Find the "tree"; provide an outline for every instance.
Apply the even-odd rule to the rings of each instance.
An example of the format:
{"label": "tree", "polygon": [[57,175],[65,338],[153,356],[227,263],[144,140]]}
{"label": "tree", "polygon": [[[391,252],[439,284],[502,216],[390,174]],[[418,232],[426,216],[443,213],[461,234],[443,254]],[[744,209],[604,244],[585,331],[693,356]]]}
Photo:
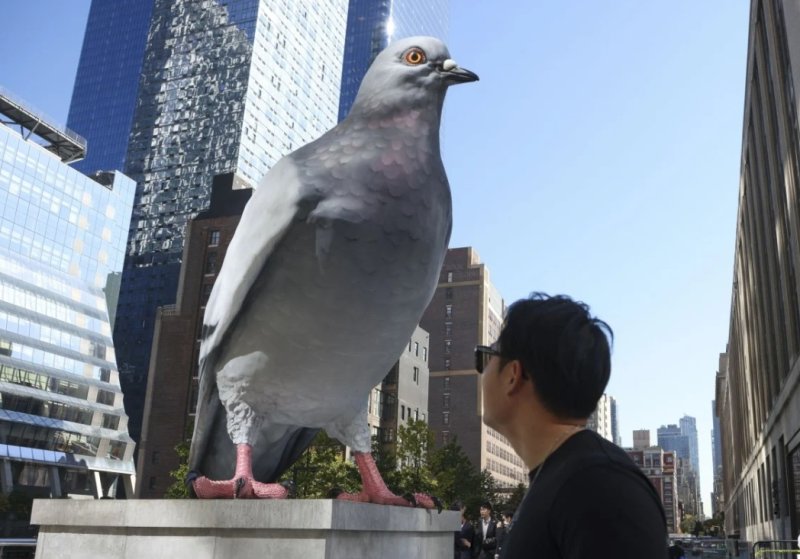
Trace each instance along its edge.
{"label": "tree", "polygon": [[437,487],[437,483],[430,466],[430,460],[434,445],[434,434],[424,420],[411,420],[407,424],[399,426],[397,436],[397,451],[396,456],[399,467],[395,475],[396,489],[400,494],[420,492],[434,494]]}
{"label": "tree", "polygon": [[433,451],[431,457],[431,467],[437,483],[437,495],[448,508],[457,502],[465,503],[470,495],[480,491],[480,483],[477,477],[478,473],[458,443],[455,436],[448,443]]}
{"label": "tree", "polygon": [[300,498],[329,498],[333,488],[348,492],[356,492],[360,490],[360,477],[355,465],[345,459],[343,445],[320,430],[309,447],[301,456],[281,477],[281,481],[292,481],[295,486],[295,497]]}
{"label": "tree", "polygon": [[166,489],[165,498],[170,499],[185,499],[190,497],[189,487],[186,483],[186,478],[189,471],[188,464],[188,460],[190,448],[190,442],[185,440],[173,447],[178,455],[180,463],[177,469],[170,472],[170,476],[175,481]]}

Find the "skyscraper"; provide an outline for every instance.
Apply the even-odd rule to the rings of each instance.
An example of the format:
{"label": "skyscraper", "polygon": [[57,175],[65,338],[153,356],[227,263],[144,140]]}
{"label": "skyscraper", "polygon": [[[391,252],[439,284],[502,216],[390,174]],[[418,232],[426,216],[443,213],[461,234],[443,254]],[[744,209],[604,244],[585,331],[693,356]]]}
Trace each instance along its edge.
{"label": "skyscraper", "polygon": [[689,457],[694,471],[699,473],[699,460],[698,437],[696,425],[696,419],[693,417],[684,415],[679,421],[682,434],[688,437],[689,449]]}
{"label": "skyscraper", "polygon": [[[243,186],[256,187],[260,179],[280,157],[321,135],[336,123],[347,7],[346,0],[319,3],[307,0],[288,3],[275,0],[157,0],[153,3],[125,160],[125,171],[137,184],[115,330],[121,375],[134,439],[139,435],[156,308],[175,303],[186,225],[191,218],[208,207],[213,175],[235,173]],[[97,42],[87,37],[82,57],[99,66],[108,63],[86,46]],[[103,10],[103,18],[113,19],[120,11]],[[71,111],[80,114],[80,94],[75,99]],[[104,32],[101,26],[87,29],[87,34]],[[76,91],[82,90],[83,84],[76,82]]]}
{"label": "skyscraper", "polygon": [[112,2],[93,1],[90,9],[67,122],[67,126],[87,139],[90,149],[83,160],[72,166],[87,175],[99,170],[123,170],[133,118],[144,53],[154,0],[116,0]]}
{"label": "skyscraper", "polygon": [[362,79],[372,61],[388,44],[396,40],[415,35],[428,35],[447,41],[449,0],[431,0],[424,2],[420,0],[350,0],[347,21],[347,27],[341,85],[341,95],[339,103],[339,121],[347,116],[354,101]]}
{"label": "skyscraper", "polygon": [[[0,125],[0,347],[0,483],[5,494],[18,490],[38,496],[115,496],[117,487],[124,484],[130,494],[134,444],[127,431],[107,307],[115,303],[135,185],[132,180],[119,173],[101,173],[89,178],[65,164],[82,156],[86,143],[74,133],[42,118],[5,92],[0,92],[0,108],[5,126]],[[16,124],[25,130],[24,136],[11,128]],[[40,134],[39,143],[30,134]]]}
{"label": "skyscraper", "polygon": [[475,369],[473,349],[477,345],[487,345],[497,340],[505,313],[505,304],[499,292],[491,281],[489,270],[472,247],[448,249],[433,299],[424,313],[421,326],[430,333],[430,379],[429,394],[430,426],[436,434],[436,443],[440,445],[456,439],[476,468],[489,470],[501,487],[509,488],[527,480],[527,470],[505,437],[483,423],[483,404],[480,377]]}
{"label": "skyscraper", "polygon": [[696,458],[697,436],[695,418],[688,416],[684,416],[679,420],[680,426],[672,424],[660,427],[657,431],[658,445],[665,450],[675,451],[679,463],[678,490],[686,512],[693,514],[702,514],[702,505],[701,498],[698,462]]}
{"label": "skyscraper", "polygon": [[611,408],[611,424],[612,438],[614,443],[618,446],[622,447],[622,441],[621,434],[619,428],[619,412],[617,402],[615,398],[609,396]]}

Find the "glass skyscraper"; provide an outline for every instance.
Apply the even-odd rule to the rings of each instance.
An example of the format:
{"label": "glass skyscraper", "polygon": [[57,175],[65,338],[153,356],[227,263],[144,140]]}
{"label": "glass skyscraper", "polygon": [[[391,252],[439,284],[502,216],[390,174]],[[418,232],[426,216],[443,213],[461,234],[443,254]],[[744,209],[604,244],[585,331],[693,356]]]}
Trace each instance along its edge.
{"label": "glass skyscraper", "polygon": [[67,122],[67,126],[88,140],[90,148],[84,159],[72,166],[86,174],[101,170],[108,171],[123,170],[136,101],[139,80],[154,0],[114,0],[113,2],[95,1],[91,4]]}
{"label": "glass skyscraper", "polygon": [[[235,173],[238,187],[256,187],[261,177],[281,157],[322,134],[336,124],[348,0],[313,1],[247,0],[154,0],[139,74],[138,90],[127,142],[124,172],[136,181],[137,185],[114,335],[132,436],[138,439],[157,306],[175,303],[187,221],[208,207],[213,175]],[[108,35],[102,24],[88,28],[80,63],[88,68],[118,63],[90,46],[100,42],[89,34]],[[91,75],[78,73],[70,115],[84,112],[83,104],[92,100],[77,94]],[[115,3],[98,10],[113,26],[127,6]],[[114,161],[94,163],[95,168],[113,168]]]}
{"label": "glass skyscraper", "polygon": [[[40,496],[66,496],[72,494],[112,497],[121,477],[127,486],[134,471],[133,456],[134,444],[128,434],[107,308],[115,304],[122,266],[135,185],[132,180],[119,173],[100,173],[91,179],[70,167],[48,149],[9,126],[0,126],[0,478],[3,493],[19,491]],[[0,98],[7,125],[9,117],[31,121],[23,104],[2,93]],[[59,132],[48,135],[57,142]]]}
{"label": "glass skyscraper", "polygon": [[362,79],[373,60],[390,42],[411,36],[422,35],[434,36],[446,42],[448,27],[448,0],[429,0],[424,2],[420,0],[350,0],[347,21],[347,29],[339,106],[339,121],[347,116],[354,101]]}

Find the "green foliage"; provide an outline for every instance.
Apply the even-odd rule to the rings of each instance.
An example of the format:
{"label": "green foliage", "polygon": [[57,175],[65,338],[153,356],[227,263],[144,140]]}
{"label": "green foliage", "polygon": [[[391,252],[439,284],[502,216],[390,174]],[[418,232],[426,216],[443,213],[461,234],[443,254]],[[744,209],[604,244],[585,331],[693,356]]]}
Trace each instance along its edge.
{"label": "green foliage", "polygon": [[336,440],[329,437],[324,431],[320,431],[312,442],[311,446],[302,455],[281,477],[281,481],[292,481],[295,486],[295,497],[300,498],[329,498],[331,489],[336,488],[349,492],[356,492],[360,490],[360,477],[354,464],[344,459],[344,446]]}
{"label": "green foliage", "polygon": [[175,481],[166,489],[165,498],[170,499],[186,499],[190,497],[189,486],[185,483],[188,472],[188,460],[190,448],[190,442],[185,440],[175,446],[175,450],[180,460],[180,464],[177,469],[170,472],[170,476]]}
{"label": "green foliage", "polygon": [[690,514],[685,514],[683,518],[680,523],[680,527],[681,533],[691,533],[694,528],[696,519],[694,515]]}
{"label": "green foliage", "polygon": [[505,501],[498,504],[498,512],[502,514],[505,511],[515,512],[519,507],[527,491],[527,487],[523,483],[519,483]]}
{"label": "green foliage", "polygon": [[397,436],[397,462],[400,467],[394,474],[394,484],[399,494],[419,492],[435,494],[438,485],[431,469],[431,455],[434,448],[434,435],[425,421],[412,419],[407,424],[399,426]]}

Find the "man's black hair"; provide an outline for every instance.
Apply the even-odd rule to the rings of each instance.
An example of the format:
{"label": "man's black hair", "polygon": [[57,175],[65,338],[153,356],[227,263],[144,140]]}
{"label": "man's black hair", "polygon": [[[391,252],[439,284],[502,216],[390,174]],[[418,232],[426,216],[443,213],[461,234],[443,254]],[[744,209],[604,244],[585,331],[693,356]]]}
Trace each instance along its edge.
{"label": "man's black hair", "polygon": [[504,362],[519,360],[526,375],[531,378],[543,405],[552,413],[562,419],[584,419],[591,415],[604,391],[610,377],[610,345],[609,340],[613,341],[613,332],[605,322],[591,316],[588,306],[563,295],[551,296],[541,293],[533,293],[529,298],[516,301],[508,309],[498,342],[498,349]]}
{"label": "man's black hair", "polygon": [[490,502],[486,501],[485,501],[480,504],[480,508],[485,508],[491,511],[493,510],[493,508]]}

